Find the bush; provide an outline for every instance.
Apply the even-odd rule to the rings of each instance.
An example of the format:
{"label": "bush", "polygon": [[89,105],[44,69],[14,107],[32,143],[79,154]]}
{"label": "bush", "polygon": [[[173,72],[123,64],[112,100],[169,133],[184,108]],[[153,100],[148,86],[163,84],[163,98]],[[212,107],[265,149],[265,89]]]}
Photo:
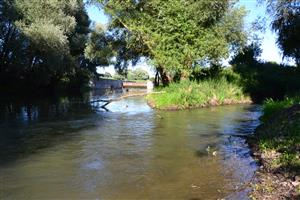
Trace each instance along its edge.
{"label": "bush", "polygon": [[179,83],[171,83],[168,87],[160,89],[160,92],[151,94],[147,97],[150,102],[153,103],[156,108],[163,109],[181,109],[193,107],[198,107],[210,105],[216,105],[245,101],[249,100],[244,94],[241,87],[235,84],[229,82],[224,78],[219,79],[211,79],[200,81],[199,82],[186,80]]}
{"label": "bush", "polygon": [[209,79],[220,79],[224,78],[229,82],[239,84],[241,80],[241,78],[239,74],[233,71],[231,67],[227,67],[225,68],[220,66],[214,65],[214,66],[207,68],[203,68],[199,66],[194,69],[190,77],[190,80],[194,81],[198,81]]}
{"label": "bush", "polygon": [[126,79],[125,76],[118,73],[116,73],[113,75],[113,79],[120,80],[125,80]]}
{"label": "bush", "polygon": [[246,93],[249,93],[253,100],[257,102],[261,102],[266,99],[271,98],[277,100],[283,100],[285,96],[293,95],[300,91],[300,83],[299,79],[300,75],[300,68],[293,66],[280,65],[276,63],[270,62],[262,62],[256,59],[259,55],[260,51],[258,47],[254,45],[249,45],[251,46],[246,47],[242,53],[238,54],[234,57],[230,63],[233,65],[233,70],[240,75],[241,79],[241,83]]}
{"label": "bush", "polygon": [[70,81],[68,87],[70,91],[77,91],[84,90],[84,89],[89,87],[89,81],[90,81],[92,76],[91,72],[85,69],[79,68],[77,68],[75,72],[71,77],[70,75]]}

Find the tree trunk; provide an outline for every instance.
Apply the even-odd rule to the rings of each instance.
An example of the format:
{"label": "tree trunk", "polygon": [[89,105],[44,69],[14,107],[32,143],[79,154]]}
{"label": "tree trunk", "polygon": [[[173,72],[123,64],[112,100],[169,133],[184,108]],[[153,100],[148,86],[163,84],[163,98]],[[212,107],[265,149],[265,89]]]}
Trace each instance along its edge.
{"label": "tree trunk", "polygon": [[0,55],[1,61],[0,65],[1,65],[3,68],[6,63],[8,54],[9,54],[9,50],[10,42],[13,38],[15,34],[16,30],[16,28],[11,25],[9,25],[9,29],[8,30],[5,38],[3,43],[3,47]]}
{"label": "tree trunk", "polygon": [[32,55],[29,61],[28,65],[28,69],[31,70],[34,66],[36,63],[37,57],[33,55]]}
{"label": "tree trunk", "polygon": [[156,72],[154,82],[154,86],[157,87],[158,87],[160,83],[159,82],[159,73],[157,69]]}
{"label": "tree trunk", "polygon": [[162,83],[164,87],[169,85],[170,81],[171,81],[171,77],[167,74],[163,68],[164,67],[159,66],[157,69],[158,73],[159,72],[162,82]]}
{"label": "tree trunk", "polygon": [[9,26],[8,30],[4,39],[0,55],[0,66],[3,67],[4,67],[5,63],[5,53],[7,50],[8,43],[12,30],[11,26]]}

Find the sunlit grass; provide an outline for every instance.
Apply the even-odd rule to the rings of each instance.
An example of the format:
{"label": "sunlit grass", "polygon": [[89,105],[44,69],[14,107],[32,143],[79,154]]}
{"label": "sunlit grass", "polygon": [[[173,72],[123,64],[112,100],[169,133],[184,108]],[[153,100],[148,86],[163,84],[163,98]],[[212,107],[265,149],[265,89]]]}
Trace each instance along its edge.
{"label": "sunlit grass", "polygon": [[199,82],[186,80],[179,83],[171,83],[168,87],[159,89],[157,90],[160,92],[151,94],[146,98],[154,104],[156,108],[161,109],[175,108],[180,109],[188,108],[193,107],[198,107],[212,105],[218,105],[244,101],[249,101],[249,99],[243,92],[242,88],[236,84],[230,83],[225,79],[216,79],[204,80]]}
{"label": "sunlit grass", "polygon": [[268,100],[264,103],[263,108],[264,114],[262,117],[263,125],[257,134],[259,147],[262,151],[273,151],[277,152],[280,156],[274,160],[275,164],[284,168],[289,169],[293,171],[300,172],[300,108],[294,105],[300,104],[300,97],[294,97],[292,98],[287,98],[282,101],[278,101]]}
{"label": "sunlit grass", "polygon": [[262,118],[263,121],[267,121],[268,120],[273,116],[277,114],[277,113],[281,111],[285,108],[291,107],[292,105],[296,104],[300,104],[300,95],[299,97],[295,97],[289,98],[288,97],[281,101],[275,101],[271,99],[266,100],[263,105],[263,108],[264,114]]}

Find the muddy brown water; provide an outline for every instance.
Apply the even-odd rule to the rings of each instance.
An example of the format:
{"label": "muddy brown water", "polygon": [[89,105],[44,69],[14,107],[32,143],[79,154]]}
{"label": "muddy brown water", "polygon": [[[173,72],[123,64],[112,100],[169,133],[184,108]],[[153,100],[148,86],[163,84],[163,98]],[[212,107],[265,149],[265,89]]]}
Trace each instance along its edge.
{"label": "muddy brown water", "polygon": [[67,98],[62,98],[55,102],[45,103],[45,101],[25,105],[21,104],[7,103],[1,105],[0,138],[0,199],[130,199],[247,199],[247,184],[251,179],[257,167],[243,138],[236,135],[250,135],[259,122],[260,108],[254,105],[237,105],[179,111],[156,111],[148,107],[143,97],[134,97],[111,103],[105,111],[90,103],[81,104]]}

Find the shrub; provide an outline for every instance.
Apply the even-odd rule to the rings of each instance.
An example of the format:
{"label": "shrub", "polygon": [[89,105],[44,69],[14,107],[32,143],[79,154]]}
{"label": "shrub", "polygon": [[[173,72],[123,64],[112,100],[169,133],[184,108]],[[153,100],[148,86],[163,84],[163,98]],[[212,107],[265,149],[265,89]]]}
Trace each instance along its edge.
{"label": "shrub", "polygon": [[234,57],[230,63],[233,65],[233,71],[241,75],[241,83],[246,93],[249,93],[253,100],[257,102],[261,102],[266,99],[271,98],[277,100],[282,100],[285,96],[292,95],[300,91],[300,83],[299,79],[300,75],[300,68],[293,66],[282,65],[272,62],[263,62],[256,59],[260,53],[260,49],[254,45],[250,45],[244,49],[244,52],[239,53]]}
{"label": "shrub", "polygon": [[186,80],[179,83],[171,83],[168,87],[160,89],[160,93],[155,93],[151,94],[147,97],[149,101],[153,103],[156,108],[163,109],[168,109],[172,108],[177,109],[182,109],[192,107],[197,107],[211,105],[215,105],[224,104],[232,102],[244,101],[247,100],[243,92],[241,87],[235,84],[231,83],[224,78],[219,79],[211,79],[200,81],[199,82]]}

